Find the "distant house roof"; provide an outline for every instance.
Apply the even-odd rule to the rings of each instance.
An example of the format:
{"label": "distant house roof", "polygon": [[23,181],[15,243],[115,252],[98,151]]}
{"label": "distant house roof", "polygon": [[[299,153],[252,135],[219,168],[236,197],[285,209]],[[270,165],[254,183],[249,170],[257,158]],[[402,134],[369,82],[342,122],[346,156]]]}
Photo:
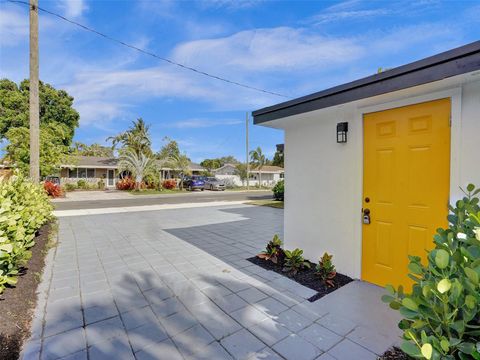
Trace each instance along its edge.
{"label": "distant house roof", "polygon": [[321,109],[404,89],[437,81],[454,76],[480,70],[480,40],[430,57],[429,57],[370,76],[285,102],[275,105],[263,108],[253,112],[254,123],[258,124],[286,117]]}
{"label": "distant house roof", "polygon": [[105,168],[116,169],[118,166],[118,159],[113,157],[105,157],[83,156],[76,156],[72,162],[74,164],[65,164],[60,167],[67,168],[83,167],[98,168]]}
{"label": "distant house roof", "polygon": [[278,166],[274,166],[266,165],[259,169],[257,168],[251,169],[250,172],[257,173],[261,171],[263,173],[282,173],[284,172],[284,168]]}
{"label": "distant house roof", "polygon": [[[78,156],[73,159],[73,164],[65,164],[60,167],[67,168],[85,167],[94,168],[98,168],[117,169],[118,165],[119,159],[114,157],[105,157],[83,156]],[[198,164],[190,161],[189,169],[192,171],[202,171],[205,169]],[[169,169],[163,166],[164,161],[156,160],[157,165],[165,169]]]}

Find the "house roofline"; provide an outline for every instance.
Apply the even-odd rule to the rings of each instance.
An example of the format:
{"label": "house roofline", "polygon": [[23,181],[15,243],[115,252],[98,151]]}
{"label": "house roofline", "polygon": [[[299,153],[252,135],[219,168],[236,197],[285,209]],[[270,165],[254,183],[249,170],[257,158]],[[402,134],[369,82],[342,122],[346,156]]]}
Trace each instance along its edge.
{"label": "house roofline", "polygon": [[420,85],[475,71],[480,69],[480,40],[472,43],[413,62],[390,70],[308,95],[257,110],[252,113],[255,125],[278,119],[307,112],[338,105]]}

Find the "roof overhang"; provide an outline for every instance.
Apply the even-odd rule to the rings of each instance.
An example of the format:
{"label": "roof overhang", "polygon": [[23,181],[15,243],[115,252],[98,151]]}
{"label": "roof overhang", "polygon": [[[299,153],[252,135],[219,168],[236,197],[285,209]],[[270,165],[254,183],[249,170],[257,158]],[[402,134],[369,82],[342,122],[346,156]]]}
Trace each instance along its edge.
{"label": "roof overhang", "polygon": [[260,124],[279,119],[312,111],[326,108],[380,95],[417,86],[459,75],[480,70],[480,40],[473,43],[451,50],[405,65],[374,75],[289,101],[261,109],[253,112],[254,124]]}

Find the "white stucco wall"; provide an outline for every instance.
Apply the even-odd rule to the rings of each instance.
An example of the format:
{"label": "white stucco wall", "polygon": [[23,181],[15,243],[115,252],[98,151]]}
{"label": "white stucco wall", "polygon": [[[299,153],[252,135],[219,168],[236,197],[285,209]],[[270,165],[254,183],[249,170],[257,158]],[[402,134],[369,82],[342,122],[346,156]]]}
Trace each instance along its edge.
{"label": "white stucco wall", "polygon": [[[285,237],[284,241],[287,248],[304,248],[305,257],[316,262],[325,250],[333,254],[338,271],[360,279],[361,269],[362,229],[361,220],[363,165],[363,135],[362,114],[441,98],[450,97],[452,101],[451,164],[451,202],[462,196],[458,186],[465,187],[470,181],[480,186],[480,82],[463,77],[455,84],[455,79],[451,79],[332,108],[315,111],[279,120],[273,127],[285,129],[285,166],[286,178]],[[336,124],[343,121],[349,121],[348,144],[336,144]]]}

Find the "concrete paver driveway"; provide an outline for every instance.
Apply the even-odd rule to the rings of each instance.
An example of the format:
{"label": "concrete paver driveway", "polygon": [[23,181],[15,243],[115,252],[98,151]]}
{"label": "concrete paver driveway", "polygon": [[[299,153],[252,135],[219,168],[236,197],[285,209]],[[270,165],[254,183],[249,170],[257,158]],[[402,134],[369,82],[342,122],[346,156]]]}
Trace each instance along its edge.
{"label": "concrete paver driveway", "polygon": [[380,302],[381,289],[361,282],[354,282],[313,303],[306,301],[314,292],[280,275],[263,269],[245,260],[258,252],[275,233],[282,235],[283,211],[271,208],[238,205],[232,206],[193,208],[60,218],[59,243],[47,259],[47,268],[41,286],[42,291],[33,324],[32,337],[24,349],[24,359],[209,359],[366,359],[373,359],[397,341],[395,314]]}

